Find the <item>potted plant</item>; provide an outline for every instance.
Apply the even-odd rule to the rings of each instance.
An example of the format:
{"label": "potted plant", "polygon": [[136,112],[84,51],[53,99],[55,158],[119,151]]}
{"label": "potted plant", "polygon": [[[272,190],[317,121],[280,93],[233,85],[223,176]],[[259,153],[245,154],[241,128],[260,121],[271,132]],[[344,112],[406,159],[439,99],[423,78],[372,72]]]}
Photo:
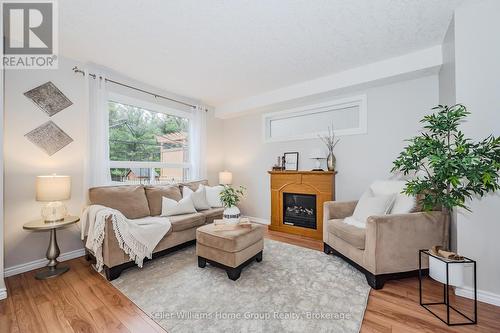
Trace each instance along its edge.
{"label": "potted plant", "polygon": [[[451,225],[451,212],[458,207],[470,211],[466,201],[475,198],[480,198],[490,192],[496,191],[500,188],[499,181],[500,159],[500,139],[491,135],[480,141],[476,142],[466,137],[459,127],[469,114],[465,106],[458,104],[450,107],[441,105],[434,107],[435,113],[424,117],[421,121],[424,125],[424,132],[417,136],[408,140],[408,144],[393,163],[392,172],[399,171],[406,175],[411,175],[412,179],[407,181],[403,192],[408,195],[416,196],[421,194],[420,199],[424,211],[430,211],[436,207],[440,207]],[[451,245],[451,232],[447,245]],[[432,265],[437,263],[429,263],[432,271]]]}
{"label": "potted plant", "polygon": [[228,223],[238,223],[241,215],[240,211],[236,205],[237,205],[244,195],[245,187],[241,186],[236,189],[226,184],[220,194],[220,199],[224,208],[223,217]]}

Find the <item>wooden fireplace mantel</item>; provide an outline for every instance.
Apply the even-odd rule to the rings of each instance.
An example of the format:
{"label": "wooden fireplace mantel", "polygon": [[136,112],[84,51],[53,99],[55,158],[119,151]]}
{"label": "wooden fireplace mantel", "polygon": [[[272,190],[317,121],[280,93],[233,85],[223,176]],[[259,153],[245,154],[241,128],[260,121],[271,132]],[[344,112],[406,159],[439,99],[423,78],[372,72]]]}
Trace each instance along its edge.
{"label": "wooden fireplace mantel", "polygon": [[[268,229],[319,239],[323,238],[323,202],[328,201],[335,200],[335,171],[269,171],[271,178],[270,182],[271,196],[271,224]],[[283,223],[283,193],[310,194],[316,195],[316,229],[307,228],[298,226],[287,225]]]}

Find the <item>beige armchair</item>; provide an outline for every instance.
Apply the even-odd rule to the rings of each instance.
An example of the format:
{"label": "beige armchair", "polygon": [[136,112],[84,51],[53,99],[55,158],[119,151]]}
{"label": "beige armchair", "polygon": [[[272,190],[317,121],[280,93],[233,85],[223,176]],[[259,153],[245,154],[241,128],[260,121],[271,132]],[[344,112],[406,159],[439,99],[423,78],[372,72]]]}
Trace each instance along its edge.
{"label": "beige armchair", "polygon": [[435,245],[447,246],[449,222],[441,211],[419,212],[379,216],[370,216],[367,220],[366,229],[358,228],[343,222],[344,218],[352,215],[358,201],[344,202],[336,202],[330,201],[324,203],[323,237],[324,245],[324,252],[328,254],[332,253],[344,259],[365,274],[368,284],[375,289],[381,289],[387,280],[403,278],[418,275],[418,249],[427,249]]}

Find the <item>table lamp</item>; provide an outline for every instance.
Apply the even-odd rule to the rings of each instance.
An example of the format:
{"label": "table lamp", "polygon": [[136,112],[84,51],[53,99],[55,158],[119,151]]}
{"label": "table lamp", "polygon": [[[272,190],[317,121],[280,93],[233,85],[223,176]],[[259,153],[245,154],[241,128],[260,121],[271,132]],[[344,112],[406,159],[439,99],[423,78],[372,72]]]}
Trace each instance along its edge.
{"label": "table lamp", "polygon": [[36,176],[36,201],[47,202],[42,208],[41,211],[42,219],[46,222],[53,222],[63,220],[67,213],[66,206],[61,201],[70,199],[71,195],[71,180],[70,176],[55,175]]}
{"label": "table lamp", "polygon": [[219,172],[219,184],[222,185],[231,185],[232,181],[232,173],[228,171],[221,171],[223,172]]}
{"label": "table lamp", "polygon": [[312,151],[309,157],[310,159],[314,159],[316,160],[315,164],[315,168],[311,170],[313,171],[324,171],[321,167],[321,161],[322,159],[326,159],[325,154],[319,149],[314,149],[316,150]]}

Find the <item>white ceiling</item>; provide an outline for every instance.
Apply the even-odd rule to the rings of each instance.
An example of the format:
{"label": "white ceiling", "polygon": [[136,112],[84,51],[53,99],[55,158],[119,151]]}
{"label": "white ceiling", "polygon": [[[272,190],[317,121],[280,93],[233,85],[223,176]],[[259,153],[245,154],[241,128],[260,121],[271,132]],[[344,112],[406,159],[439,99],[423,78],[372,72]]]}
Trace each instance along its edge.
{"label": "white ceiling", "polygon": [[175,93],[200,99],[214,107],[264,92],[384,59],[441,44],[454,10],[463,0],[226,0],[171,0],[142,0],[65,0],[58,2],[60,10],[60,53],[64,56],[84,62],[89,61],[103,65],[130,77]]}

